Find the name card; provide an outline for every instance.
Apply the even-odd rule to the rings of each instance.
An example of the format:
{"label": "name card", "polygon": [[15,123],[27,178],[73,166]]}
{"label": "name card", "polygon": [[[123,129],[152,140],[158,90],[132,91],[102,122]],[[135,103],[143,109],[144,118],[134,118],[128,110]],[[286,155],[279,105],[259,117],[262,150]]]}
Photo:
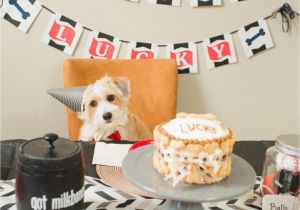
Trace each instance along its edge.
{"label": "name card", "polygon": [[297,199],[293,196],[287,195],[266,195],[263,197],[262,204],[262,210],[299,210],[299,203]]}

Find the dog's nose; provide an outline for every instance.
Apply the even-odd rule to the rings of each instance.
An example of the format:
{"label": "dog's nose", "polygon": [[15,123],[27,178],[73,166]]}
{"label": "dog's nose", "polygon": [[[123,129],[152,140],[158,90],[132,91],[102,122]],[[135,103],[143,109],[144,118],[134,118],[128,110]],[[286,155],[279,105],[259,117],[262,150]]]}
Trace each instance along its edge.
{"label": "dog's nose", "polygon": [[112,117],[112,113],[111,112],[107,112],[103,114],[103,119],[107,121],[111,119]]}

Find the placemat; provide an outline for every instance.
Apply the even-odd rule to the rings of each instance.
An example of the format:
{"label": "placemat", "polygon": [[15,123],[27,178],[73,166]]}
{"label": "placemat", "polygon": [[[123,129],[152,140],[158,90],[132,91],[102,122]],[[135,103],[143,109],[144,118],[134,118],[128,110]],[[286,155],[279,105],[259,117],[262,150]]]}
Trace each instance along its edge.
{"label": "placemat", "polygon": [[98,165],[97,164],[96,169],[97,173],[100,178],[110,186],[121,191],[129,193],[133,193],[133,194],[147,197],[158,198],[157,196],[153,195],[152,195],[141,190],[132,184],[123,176],[122,169],[121,167],[112,166]]}

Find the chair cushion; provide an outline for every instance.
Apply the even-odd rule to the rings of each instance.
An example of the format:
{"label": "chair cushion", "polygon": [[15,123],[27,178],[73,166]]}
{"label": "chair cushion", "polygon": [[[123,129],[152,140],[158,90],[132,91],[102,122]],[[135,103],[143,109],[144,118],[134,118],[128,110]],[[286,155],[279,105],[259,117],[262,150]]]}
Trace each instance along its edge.
{"label": "chair cushion", "polygon": [[[127,77],[131,83],[131,98],[129,104],[129,110],[141,118],[152,132],[154,126],[162,122],[174,118],[176,111],[177,87],[177,66],[175,60],[165,59],[121,60],[82,59],[67,59],[64,64],[64,87],[71,87],[86,86],[96,81],[106,74],[113,77],[122,76]],[[77,140],[79,135],[79,131],[82,124],[81,120],[77,118],[77,114],[70,109],[67,109],[67,114],[69,137],[72,139]]]}

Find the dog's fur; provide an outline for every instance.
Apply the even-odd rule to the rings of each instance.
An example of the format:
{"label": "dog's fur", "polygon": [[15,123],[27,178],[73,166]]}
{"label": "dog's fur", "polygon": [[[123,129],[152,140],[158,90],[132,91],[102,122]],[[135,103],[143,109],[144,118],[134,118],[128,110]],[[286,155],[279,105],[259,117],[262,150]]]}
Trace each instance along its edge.
{"label": "dog's fur", "polygon": [[[136,116],[128,111],[128,107],[127,107],[130,96],[130,83],[128,79],[119,77],[112,78],[112,77],[105,76],[93,84],[88,86],[84,93],[81,111],[78,116],[84,122],[80,132],[80,140],[89,141],[107,140],[107,136],[114,131],[118,131],[121,135],[121,139],[134,141],[146,139],[153,139],[151,134],[143,122]],[[104,116],[110,113],[108,117]]]}

